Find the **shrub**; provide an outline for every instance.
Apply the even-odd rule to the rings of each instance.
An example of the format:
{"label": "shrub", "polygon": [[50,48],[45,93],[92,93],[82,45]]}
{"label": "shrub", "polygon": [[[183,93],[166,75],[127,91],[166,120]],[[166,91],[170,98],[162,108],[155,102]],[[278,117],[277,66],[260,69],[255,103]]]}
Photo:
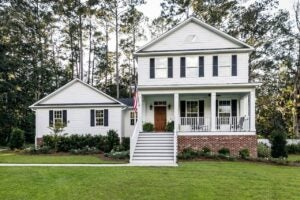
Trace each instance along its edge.
{"label": "shrub", "polygon": [[250,155],[249,150],[247,149],[243,149],[239,151],[239,156],[243,159],[247,159]]}
{"label": "shrub", "polygon": [[286,146],[288,154],[299,154],[300,152],[300,143],[296,144],[291,144]]}
{"label": "shrub", "polygon": [[30,147],[25,149],[24,152],[24,153],[35,154],[47,154],[52,153],[51,148],[52,147],[47,146],[43,146],[38,148]]}
{"label": "shrub", "polygon": [[96,154],[100,152],[97,148],[93,147],[91,147],[91,148],[87,146],[81,149],[71,149],[69,152],[76,155],[83,154]]}
{"label": "shrub", "polygon": [[208,147],[203,147],[202,150],[204,154],[208,154],[212,152],[211,151]]}
{"label": "shrub", "polygon": [[128,137],[123,137],[122,140],[121,144],[124,148],[124,150],[129,150],[130,148],[130,138]]}
{"label": "shrub", "polygon": [[107,143],[108,147],[107,151],[111,151],[114,147],[115,146],[120,145],[120,139],[116,131],[112,130],[109,130],[107,133]]}
{"label": "shrub", "polygon": [[24,146],[25,140],[24,135],[24,131],[18,128],[13,128],[10,136],[9,145],[10,149],[20,149]]}
{"label": "shrub", "polygon": [[165,129],[166,129],[167,132],[173,132],[174,130],[174,121],[170,121],[172,122],[168,122]]}
{"label": "shrub", "polygon": [[273,158],[287,157],[288,156],[287,154],[286,143],[287,143],[286,139],[286,135],[278,130],[274,130],[272,133],[271,144],[272,144],[271,149],[271,154]]}
{"label": "shrub", "polygon": [[105,156],[108,157],[115,159],[128,159],[129,157],[129,151],[111,151],[110,153],[106,153]]}
{"label": "shrub", "polygon": [[143,131],[146,132],[153,132],[154,128],[154,125],[152,123],[148,122],[149,123],[144,123],[143,126]]}
{"label": "shrub", "polygon": [[230,155],[230,150],[227,148],[223,148],[225,147],[222,148],[219,150],[218,151],[219,154],[224,155]]}
{"label": "shrub", "polygon": [[190,147],[186,147],[188,148],[184,148],[181,153],[178,154],[178,158],[181,159],[186,159],[184,160],[192,159],[196,158],[198,155],[197,151],[194,150]]}
{"label": "shrub", "polygon": [[257,148],[257,154],[258,154],[257,156],[261,158],[269,158],[271,154],[271,151],[270,146],[269,148],[266,144],[260,143],[258,143]]}

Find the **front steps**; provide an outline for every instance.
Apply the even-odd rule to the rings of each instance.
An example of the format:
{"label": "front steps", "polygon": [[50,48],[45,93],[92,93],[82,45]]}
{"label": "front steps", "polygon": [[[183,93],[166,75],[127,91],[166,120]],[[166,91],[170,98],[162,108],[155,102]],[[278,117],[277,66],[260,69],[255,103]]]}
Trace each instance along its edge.
{"label": "front steps", "polygon": [[174,161],[174,134],[172,133],[139,133],[136,146],[133,155],[132,159],[131,164],[140,165],[169,165],[176,164]]}

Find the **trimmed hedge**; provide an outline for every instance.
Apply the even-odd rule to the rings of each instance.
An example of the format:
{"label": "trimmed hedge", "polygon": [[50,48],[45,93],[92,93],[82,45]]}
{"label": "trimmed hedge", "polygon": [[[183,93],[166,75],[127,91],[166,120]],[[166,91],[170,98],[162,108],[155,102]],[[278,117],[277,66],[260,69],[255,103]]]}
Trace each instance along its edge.
{"label": "trimmed hedge", "polygon": [[286,146],[288,153],[289,154],[300,154],[300,143],[296,144],[291,144]]}
{"label": "trimmed hedge", "polygon": [[[94,148],[103,152],[109,152],[115,147],[120,145],[119,137],[117,133],[113,130],[109,130],[107,136],[86,134],[86,135],[73,134],[69,136],[58,136],[58,140],[57,149],[58,152],[68,152],[77,150],[81,150],[87,148]],[[51,135],[47,135],[43,136],[43,146],[47,146],[51,148],[52,149],[56,148],[55,147],[54,137]],[[126,146],[126,143],[122,142],[122,143],[125,148],[129,148],[129,145]],[[122,140],[128,140],[129,142],[129,139],[122,138],[124,139]]]}

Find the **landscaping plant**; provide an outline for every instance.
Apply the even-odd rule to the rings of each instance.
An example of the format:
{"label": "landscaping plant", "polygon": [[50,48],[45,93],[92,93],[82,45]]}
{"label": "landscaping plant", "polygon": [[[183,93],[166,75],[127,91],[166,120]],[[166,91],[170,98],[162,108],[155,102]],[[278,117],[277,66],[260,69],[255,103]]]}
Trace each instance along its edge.
{"label": "landscaping plant", "polygon": [[13,128],[10,136],[9,145],[10,149],[14,150],[15,149],[20,149],[24,146],[25,140],[24,135],[24,131],[18,128]]}
{"label": "landscaping plant", "polygon": [[144,123],[143,126],[143,131],[146,132],[153,132],[154,130],[154,125],[152,123],[148,122],[146,123]]}
{"label": "landscaping plant", "polygon": [[286,158],[288,157],[286,145],[287,141],[286,140],[286,134],[283,132],[279,130],[275,130],[272,132],[271,145],[272,143],[271,150],[271,156],[274,158],[278,158],[282,157]]}

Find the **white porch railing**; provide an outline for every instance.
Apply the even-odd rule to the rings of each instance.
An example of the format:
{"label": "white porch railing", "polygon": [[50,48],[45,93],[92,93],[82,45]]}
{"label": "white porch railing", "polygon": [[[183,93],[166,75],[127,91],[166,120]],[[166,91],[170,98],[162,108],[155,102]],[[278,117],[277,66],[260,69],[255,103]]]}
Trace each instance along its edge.
{"label": "white porch railing", "polygon": [[139,125],[139,121],[137,121],[132,135],[130,139],[130,162],[132,162],[133,155],[134,153],[138,138],[139,133],[138,129]]}
{"label": "white porch railing", "polygon": [[209,118],[201,117],[180,117],[180,131],[184,132],[188,132],[192,131],[197,132],[205,132],[210,131],[210,120]]}
{"label": "white porch railing", "polygon": [[238,131],[249,131],[250,129],[250,121],[248,116],[244,116],[240,117],[216,117],[216,125],[215,127],[216,131],[233,131],[231,132]]}

